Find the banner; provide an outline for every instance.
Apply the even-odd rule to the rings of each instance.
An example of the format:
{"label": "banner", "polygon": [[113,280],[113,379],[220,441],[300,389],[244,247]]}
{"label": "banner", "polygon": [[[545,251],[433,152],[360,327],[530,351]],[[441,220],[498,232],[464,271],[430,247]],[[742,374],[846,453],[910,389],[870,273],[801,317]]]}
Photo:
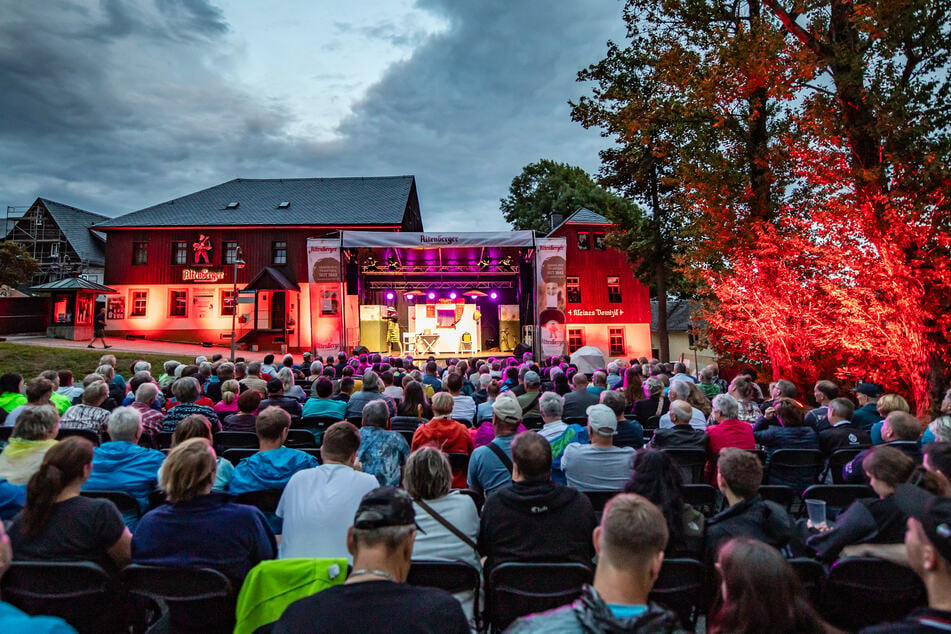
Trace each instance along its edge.
{"label": "banner", "polygon": [[566,345],[566,255],[567,247],[565,237],[559,238],[536,238],[536,292],[537,330],[541,353],[545,357],[565,354]]}
{"label": "banner", "polygon": [[324,357],[335,354],[342,349],[342,337],[343,329],[341,303],[341,266],[340,243],[338,239],[320,239],[308,238],[307,243],[307,262],[310,302],[310,310],[312,349],[320,356]]}

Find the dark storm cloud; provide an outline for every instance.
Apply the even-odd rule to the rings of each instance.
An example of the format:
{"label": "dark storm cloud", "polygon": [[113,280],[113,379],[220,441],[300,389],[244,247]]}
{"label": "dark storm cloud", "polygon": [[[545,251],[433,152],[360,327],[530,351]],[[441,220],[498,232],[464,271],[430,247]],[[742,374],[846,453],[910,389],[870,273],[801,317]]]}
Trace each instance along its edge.
{"label": "dark storm cloud", "polygon": [[[337,141],[319,142],[291,134],[292,118],[282,102],[243,87],[228,51],[227,18],[211,3],[194,0],[141,0],[137,2],[104,2],[91,10],[75,4],[2,2],[6,15],[0,26],[0,84],[7,88],[0,110],[0,159],[6,167],[0,183],[0,199],[7,204],[28,204],[37,194],[93,210],[114,213],[138,208],[239,176],[250,177],[416,174],[427,230],[503,229],[497,202],[524,164],[546,157],[596,170],[601,138],[571,122],[567,102],[585,91],[574,81],[577,70],[602,57],[606,39],[621,37],[620,3],[610,0],[458,2],[454,0],[423,0],[419,4],[447,21],[447,30],[422,40],[409,58],[390,67],[339,126]],[[339,38],[346,42],[348,28],[388,41],[420,37],[414,26],[384,22],[374,25],[338,25]]]}

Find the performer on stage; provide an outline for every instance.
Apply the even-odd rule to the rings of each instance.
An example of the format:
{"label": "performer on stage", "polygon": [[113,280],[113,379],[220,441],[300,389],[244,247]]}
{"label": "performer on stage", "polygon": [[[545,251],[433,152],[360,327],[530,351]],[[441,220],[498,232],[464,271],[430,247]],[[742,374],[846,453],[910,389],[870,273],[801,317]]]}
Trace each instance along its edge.
{"label": "performer on stage", "polygon": [[401,334],[397,316],[391,314],[387,328],[386,340],[388,344],[388,348],[391,353],[394,349],[394,345],[401,357],[403,353],[401,339]]}

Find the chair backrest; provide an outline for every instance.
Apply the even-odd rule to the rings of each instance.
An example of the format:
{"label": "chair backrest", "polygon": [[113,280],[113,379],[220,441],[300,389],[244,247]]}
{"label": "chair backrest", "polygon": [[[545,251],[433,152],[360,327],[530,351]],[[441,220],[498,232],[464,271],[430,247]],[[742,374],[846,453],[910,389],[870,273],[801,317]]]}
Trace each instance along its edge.
{"label": "chair backrest", "polygon": [[502,631],[516,619],[524,615],[545,611],[569,603],[580,595],[583,585],[592,581],[593,575],[592,569],[580,563],[525,563],[509,562],[497,565],[491,571],[486,588],[486,618],[496,631]]}
{"label": "chair backrest", "polygon": [[570,417],[563,418],[563,422],[567,424],[577,424],[583,427],[587,426],[588,421],[586,416],[576,416]]}
{"label": "chair backrest", "polygon": [[803,557],[791,559],[787,560],[797,575],[808,600],[813,607],[818,608],[823,585],[825,578],[825,570],[822,564],[814,559]]}
{"label": "chair backrest", "polygon": [[706,611],[706,598],[704,592],[704,568],[701,562],[691,559],[665,559],[657,579],[649,595],[650,599],[655,601],[676,612],[680,618],[683,626],[693,632],[698,616]]}
{"label": "chair backrest", "polygon": [[76,436],[84,438],[92,442],[94,446],[100,446],[100,438],[99,433],[93,430],[87,429],[70,428],[60,427],[57,436],[57,441],[72,436]]}
{"label": "chair backrest", "polygon": [[478,621],[478,608],[480,601],[481,571],[470,564],[460,561],[413,560],[406,581],[409,585],[442,589],[452,594],[456,594],[469,591],[473,592],[473,604]]}
{"label": "chair backrest", "polygon": [[224,450],[232,448],[247,448],[258,449],[259,445],[258,439],[256,433],[248,432],[222,431],[214,434],[214,445]]}
{"label": "chair backrest", "polygon": [[3,600],[31,615],[48,615],[57,616],[65,620],[81,633],[90,632],[115,631],[120,620],[117,610],[117,590],[106,571],[92,562],[52,562],[14,561],[0,582],[0,590]]}
{"label": "chair backrest", "polygon": [[404,439],[408,445],[412,446],[413,437],[415,433],[414,431],[404,430],[396,430]]}
{"label": "chair backrest", "polygon": [[706,484],[686,484],[681,487],[681,492],[684,502],[691,505],[702,513],[707,517],[714,515],[719,511],[722,505],[722,499],[719,491],[713,486]]}
{"label": "chair backrest", "polygon": [[362,427],[362,416],[352,416],[346,418],[347,422],[349,422],[358,428],[358,429]]}
{"label": "chair backrest", "polygon": [[453,473],[467,473],[470,455],[465,453],[448,453],[447,455]]}
{"label": "chair backrest", "polygon": [[258,453],[259,449],[247,449],[243,448],[239,449],[231,448],[233,449],[227,449],[222,452],[222,457],[229,461],[232,465],[237,466],[240,462],[242,460]]}
{"label": "chair backrest", "polygon": [[130,514],[140,518],[141,515],[141,508],[137,500],[128,493],[122,491],[106,490],[83,490],[80,495],[90,498],[101,498],[110,500],[123,515]]}
{"label": "chair backrest", "polygon": [[332,416],[309,416],[296,421],[296,422],[292,419],[291,429],[316,429],[323,430],[336,422],[340,422],[339,418]]}
{"label": "chair backrest", "polygon": [[285,447],[298,449],[307,448],[317,448],[317,443],[314,434],[310,431],[306,429],[289,429],[287,438],[284,443]]}
{"label": "chair backrest", "polygon": [[817,483],[825,467],[825,456],[820,450],[806,449],[780,449],[773,452],[767,460],[766,476],[768,484],[788,484],[793,485],[797,488],[801,487],[800,491],[813,484]]}
{"label": "chair backrest", "polygon": [[396,416],[391,418],[390,425],[391,430],[398,431],[408,430],[415,431],[422,422],[414,416]]}
{"label": "chair backrest", "polygon": [[858,448],[853,449],[840,449],[835,451],[829,456],[827,468],[831,475],[833,484],[842,484],[845,482],[842,473],[843,467],[852,461],[863,450]]}
{"label": "chair backrest", "polygon": [[856,500],[863,498],[874,498],[878,496],[871,487],[866,485],[835,484],[831,485],[814,485],[807,488],[802,495],[803,502],[808,499],[821,500],[826,502],[828,519],[833,519]]}
{"label": "chair backrest", "polygon": [[172,442],[173,432],[156,432],[154,435],[156,448],[159,450],[170,449]]}
{"label": "chair backrest", "polygon": [[322,460],[322,456],[319,449],[315,448],[303,448],[298,450],[312,456],[318,460],[318,464],[323,464]]}
{"label": "chair backrest", "polygon": [[705,450],[701,449],[671,448],[661,449],[672,461],[679,468],[685,484],[694,483],[702,483],[704,470],[707,458]]}
{"label": "chair backrest", "polygon": [[150,566],[134,564],[125,568],[122,573],[123,582],[130,593],[149,598],[167,607],[170,625],[175,630],[219,632],[230,632],[234,625],[234,609],[235,599],[230,581],[225,575],[213,569],[199,568]]}
{"label": "chair backrest", "polygon": [[646,431],[647,429],[654,430],[658,429],[660,424],[661,416],[655,415],[649,417],[643,427]]}
{"label": "chair backrest", "polygon": [[759,490],[759,494],[764,500],[768,500],[780,505],[789,512],[797,498],[796,492],[792,487],[784,485],[762,485]]}
{"label": "chair backrest", "polygon": [[890,562],[873,558],[846,558],[838,560],[831,568],[823,590],[820,611],[821,615],[834,626],[850,631],[855,631],[867,626],[901,619],[912,610],[927,605],[926,590],[918,575],[910,569]]}
{"label": "chair backrest", "polygon": [[485,502],[485,496],[482,492],[471,489],[458,489],[458,492],[471,498],[475,505],[480,516]]}
{"label": "chair backrest", "polygon": [[284,489],[268,489],[266,490],[253,491],[240,494],[236,497],[235,501],[240,504],[246,504],[256,507],[265,513],[274,513],[276,510]]}
{"label": "chair backrest", "polygon": [[[9,440],[13,431],[14,427],[7,427],[3,426],[5,427],[0,427],[0,441],[5,442]],[[6,414],[5,410],[0,410],[4,414]]]}
{"label": "chair backrest", "polygon": [[623,492],[624,491],[583,491],[584,495],[588,498],[591,503],[592,507],[596,514],[600,517],[607,503],[615,496]]}
{"label": "chair backrest", "polygon": [[539,416],[530,416],[522,418],[522,423],[527,430],[537,430],[541,429],[544,425],[544,420]]}

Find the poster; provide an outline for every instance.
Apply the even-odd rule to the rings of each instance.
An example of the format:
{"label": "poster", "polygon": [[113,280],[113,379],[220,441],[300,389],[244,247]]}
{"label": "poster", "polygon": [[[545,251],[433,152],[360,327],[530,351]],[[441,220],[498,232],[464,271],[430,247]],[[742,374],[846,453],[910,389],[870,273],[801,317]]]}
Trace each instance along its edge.
{"label": "poster", "polygon": [[565,354],[566,332],[566,319],[565,315],[567,295],[566,284],[566,238],[537,238],[536,243],[536,309],[538,313],[538,339],[543,357]]}
{"label": "poster", "polygon": [[125,297],[114,297],[107,299],[107,320],[118,320],[125,319]]}
{"label": "poster", "polygon": [[[316,239],[312,238],[307,240],[307,259],[309,290],[312,348],[320,356],[332,355],[342,349],[343,317],[341,307],[341,256],[339,239]],[[306,326],[301,332],[306,338]]]}

